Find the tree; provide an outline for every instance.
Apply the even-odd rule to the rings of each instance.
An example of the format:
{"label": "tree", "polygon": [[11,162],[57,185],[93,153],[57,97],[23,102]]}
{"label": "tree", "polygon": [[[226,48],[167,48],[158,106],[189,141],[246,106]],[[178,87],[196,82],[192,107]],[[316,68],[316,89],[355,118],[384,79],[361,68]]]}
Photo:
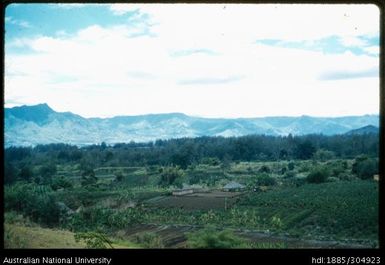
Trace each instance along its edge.
{"label": "tree", "polygon": [[331,151],[323,149],[320,149],[316,151],[314,155],[314,159],[321,161],[325,161],[330,160],[334,158],[335,158],[335,153]]}
{"label": "tree", "polygon": [[120,171],[115,174],[116,180],[116,181],[121,182],[123,179],[123,173]]}
{"label": "tree", "polygon": [[279,153],[279,159],[283,160],[287,159],[288,155],[288,154],[287,150],[283,149],[281,149]]}
{"label": "tree", "polygon": [[220,164],[220,160],[216,157],[204,157],[201,159],[201,163],[204,164],[210,165],[212,166],[216,166]]}
{"label": "tree", "polygon": [[42,183],[45,184],[50,184],[52,181],[52,176],[56,174],[57,170],[56,165],[51,163],[47,165],[43,165],[39,170],[39,174],[42,180]]}
{"label": "tree", "polygon": [[162,186],[169,186],[173,184],[176,180],[181,178],[184,176],[184,172],[178,167],[166,167],[162,169],[160,182],[158,183]]}
{"label": "tree", "polygon": [[48,225],[54,225],[59,222],[59,218],[60,212],[54,197],[51,192],[52,190],[47,186],[37,185],[34,183],[18,182],[13,185],[8,187],[4,191],[4,209],[8,211],[12,210],[17,211],[29,217],[34,221],[42,223]]}
{"label": "tree", "polygon": [[13,164],[9,162],[5,162],[4,165],[4,184],[11,184],[15,182],[16,180],[16,169],[13,165]]}
{"label": "tree", "polygon": [[95,173],[93,169],[90,169],[83,171],[82,175],[81,184],[83,186],[88,186],[96,184],[97,180]]}
{"label": "tree", "polygon": [[296,150],[297,158],[307,160],[305,159],[310,159],[313,155],[316,149],[315,148],[313,144],[310,140],[305,140],[305,141],[299,144],[298,145]]}
{"label": "tree", "polygon": [[231,167],[231,161],[232,161],[230,156],[227,154],[225,154],[222,160],[221,167],[222,170],[225,171],[230,169]]}
{"label": "tree", "polygon": [[28,166],[23,166],[18,175],[18,178],[22,180],[29,181],[33,178],[34,175],[30,167]]}
{"label": "tree", "polygon": [[52,182],[51,186],[53,190],[57,190],[62,188],[64,189],[68,188],[72,188],[73,186],[73,185],[70,181],[66,179],[62,176],[59,177],[55,178],[54,178]]}

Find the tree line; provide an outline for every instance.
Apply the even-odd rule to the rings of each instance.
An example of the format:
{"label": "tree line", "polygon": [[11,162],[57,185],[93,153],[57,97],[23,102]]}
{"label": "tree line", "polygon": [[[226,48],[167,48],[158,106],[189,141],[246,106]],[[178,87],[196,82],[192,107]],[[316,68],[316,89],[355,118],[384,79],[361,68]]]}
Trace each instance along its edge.
{"label": "tree line", "polygon": [[141,143],[130,142],[111,145],[104,143],[81,147],[65,144],[58,144],[38,145],[34,147],[10,147],[5,149],[5,168],[16,167],[22,170],[18,173],[24,176],[30,175],[28,165],[45,165],[40,170],[41,175],[52,175],[55,164],[79,164],[82,170],[105,166],[147,166],[156,165],[167,166],[174,165],[184,169],[191,165],[203,163],[217,164],[244,161],[256,161],[301,160],[311,159],[354,158],[362,154],[372,157],[378,157],[379,149],[379,134],[366,134],[364,135],[341,135],[327,136],[323,135],[285,136],[252,135],[239,137],[210,137],[184,138],[165,140],[157,140],[153,142]]}

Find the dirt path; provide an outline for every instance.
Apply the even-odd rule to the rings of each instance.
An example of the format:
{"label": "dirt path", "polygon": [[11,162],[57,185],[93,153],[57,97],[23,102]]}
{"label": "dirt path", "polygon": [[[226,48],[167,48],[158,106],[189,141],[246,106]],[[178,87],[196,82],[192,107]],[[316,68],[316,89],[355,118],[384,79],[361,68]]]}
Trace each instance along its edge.
{"label": "dirt path", "polygon": [[[249,240],[254,243],[260,248],[286,248],[288,249],[309,248],[313,249],[318,248],[332,249],[339,248],[371,248],[371,246],[357,243],[349,243],[333,241],[307,240],[285,236],[274,235],[267,233],[245,230],[234,230],[235,233]],[[137,225],[120,232],[120,235],[122,235],[128,239],[136,234],[148,232],[154,233],[160,236],[166,247],[167,248],[186,248],[186,233],[196,231],[202,228],[198,226],[180,225],[166,225],[144,224],[142,225]]]}

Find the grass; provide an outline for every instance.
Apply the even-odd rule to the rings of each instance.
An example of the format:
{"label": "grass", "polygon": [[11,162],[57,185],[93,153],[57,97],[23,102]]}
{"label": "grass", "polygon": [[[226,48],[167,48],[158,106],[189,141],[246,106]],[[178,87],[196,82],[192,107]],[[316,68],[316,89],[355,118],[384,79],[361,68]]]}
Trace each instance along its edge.
{"label": "grass", "polygon": [[[74,233],[64,230],[44,228],[37,226],[26,226],[18,224],[4,224],[4,247],[10,249],[19,249],[23,248],[32,249],[59,249],[82,248],[87,248],[86,244],[82,241],[76,242],[74,238]],[[113,239],[112,246],[117,249],[136,248],[141,248],[138,244],[118,239]]]}
{"label": "grass", "polygon": [[66,248],[84,248],[87,246],[80,242],[76,242],[74,238],[74,233],[69,231],[61,230],[54,229],[42,228],[38,226],[34,227],[29,227],[20,225],[12,224],[4,224],[4,248],[33,248],[31,249],[47,248],[59,249]]}

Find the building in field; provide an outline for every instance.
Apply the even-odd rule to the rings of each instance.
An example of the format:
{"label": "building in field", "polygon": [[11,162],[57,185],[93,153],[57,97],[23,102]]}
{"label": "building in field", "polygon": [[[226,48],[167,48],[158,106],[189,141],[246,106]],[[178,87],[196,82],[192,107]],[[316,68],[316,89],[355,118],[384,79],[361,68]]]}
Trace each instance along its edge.
{"label": "building in field", "polygon": [[223,187],[223,190],[226,191],[230,192],[241,191],[245,189],[245,186],[239,183],[233,181],[231,182],[230,182]]}
{"label": "building in field", "polygon": [[377,174],[373,176],[373,178],[375,181],[379,181],[379,175]]}
{"label": "building in field", "polygon": [[188,194],[192,194],[194,192],[192,188],[186,188],[182,189],[174,190],[172,193],[172,195],[177,196],[182,196]]}

